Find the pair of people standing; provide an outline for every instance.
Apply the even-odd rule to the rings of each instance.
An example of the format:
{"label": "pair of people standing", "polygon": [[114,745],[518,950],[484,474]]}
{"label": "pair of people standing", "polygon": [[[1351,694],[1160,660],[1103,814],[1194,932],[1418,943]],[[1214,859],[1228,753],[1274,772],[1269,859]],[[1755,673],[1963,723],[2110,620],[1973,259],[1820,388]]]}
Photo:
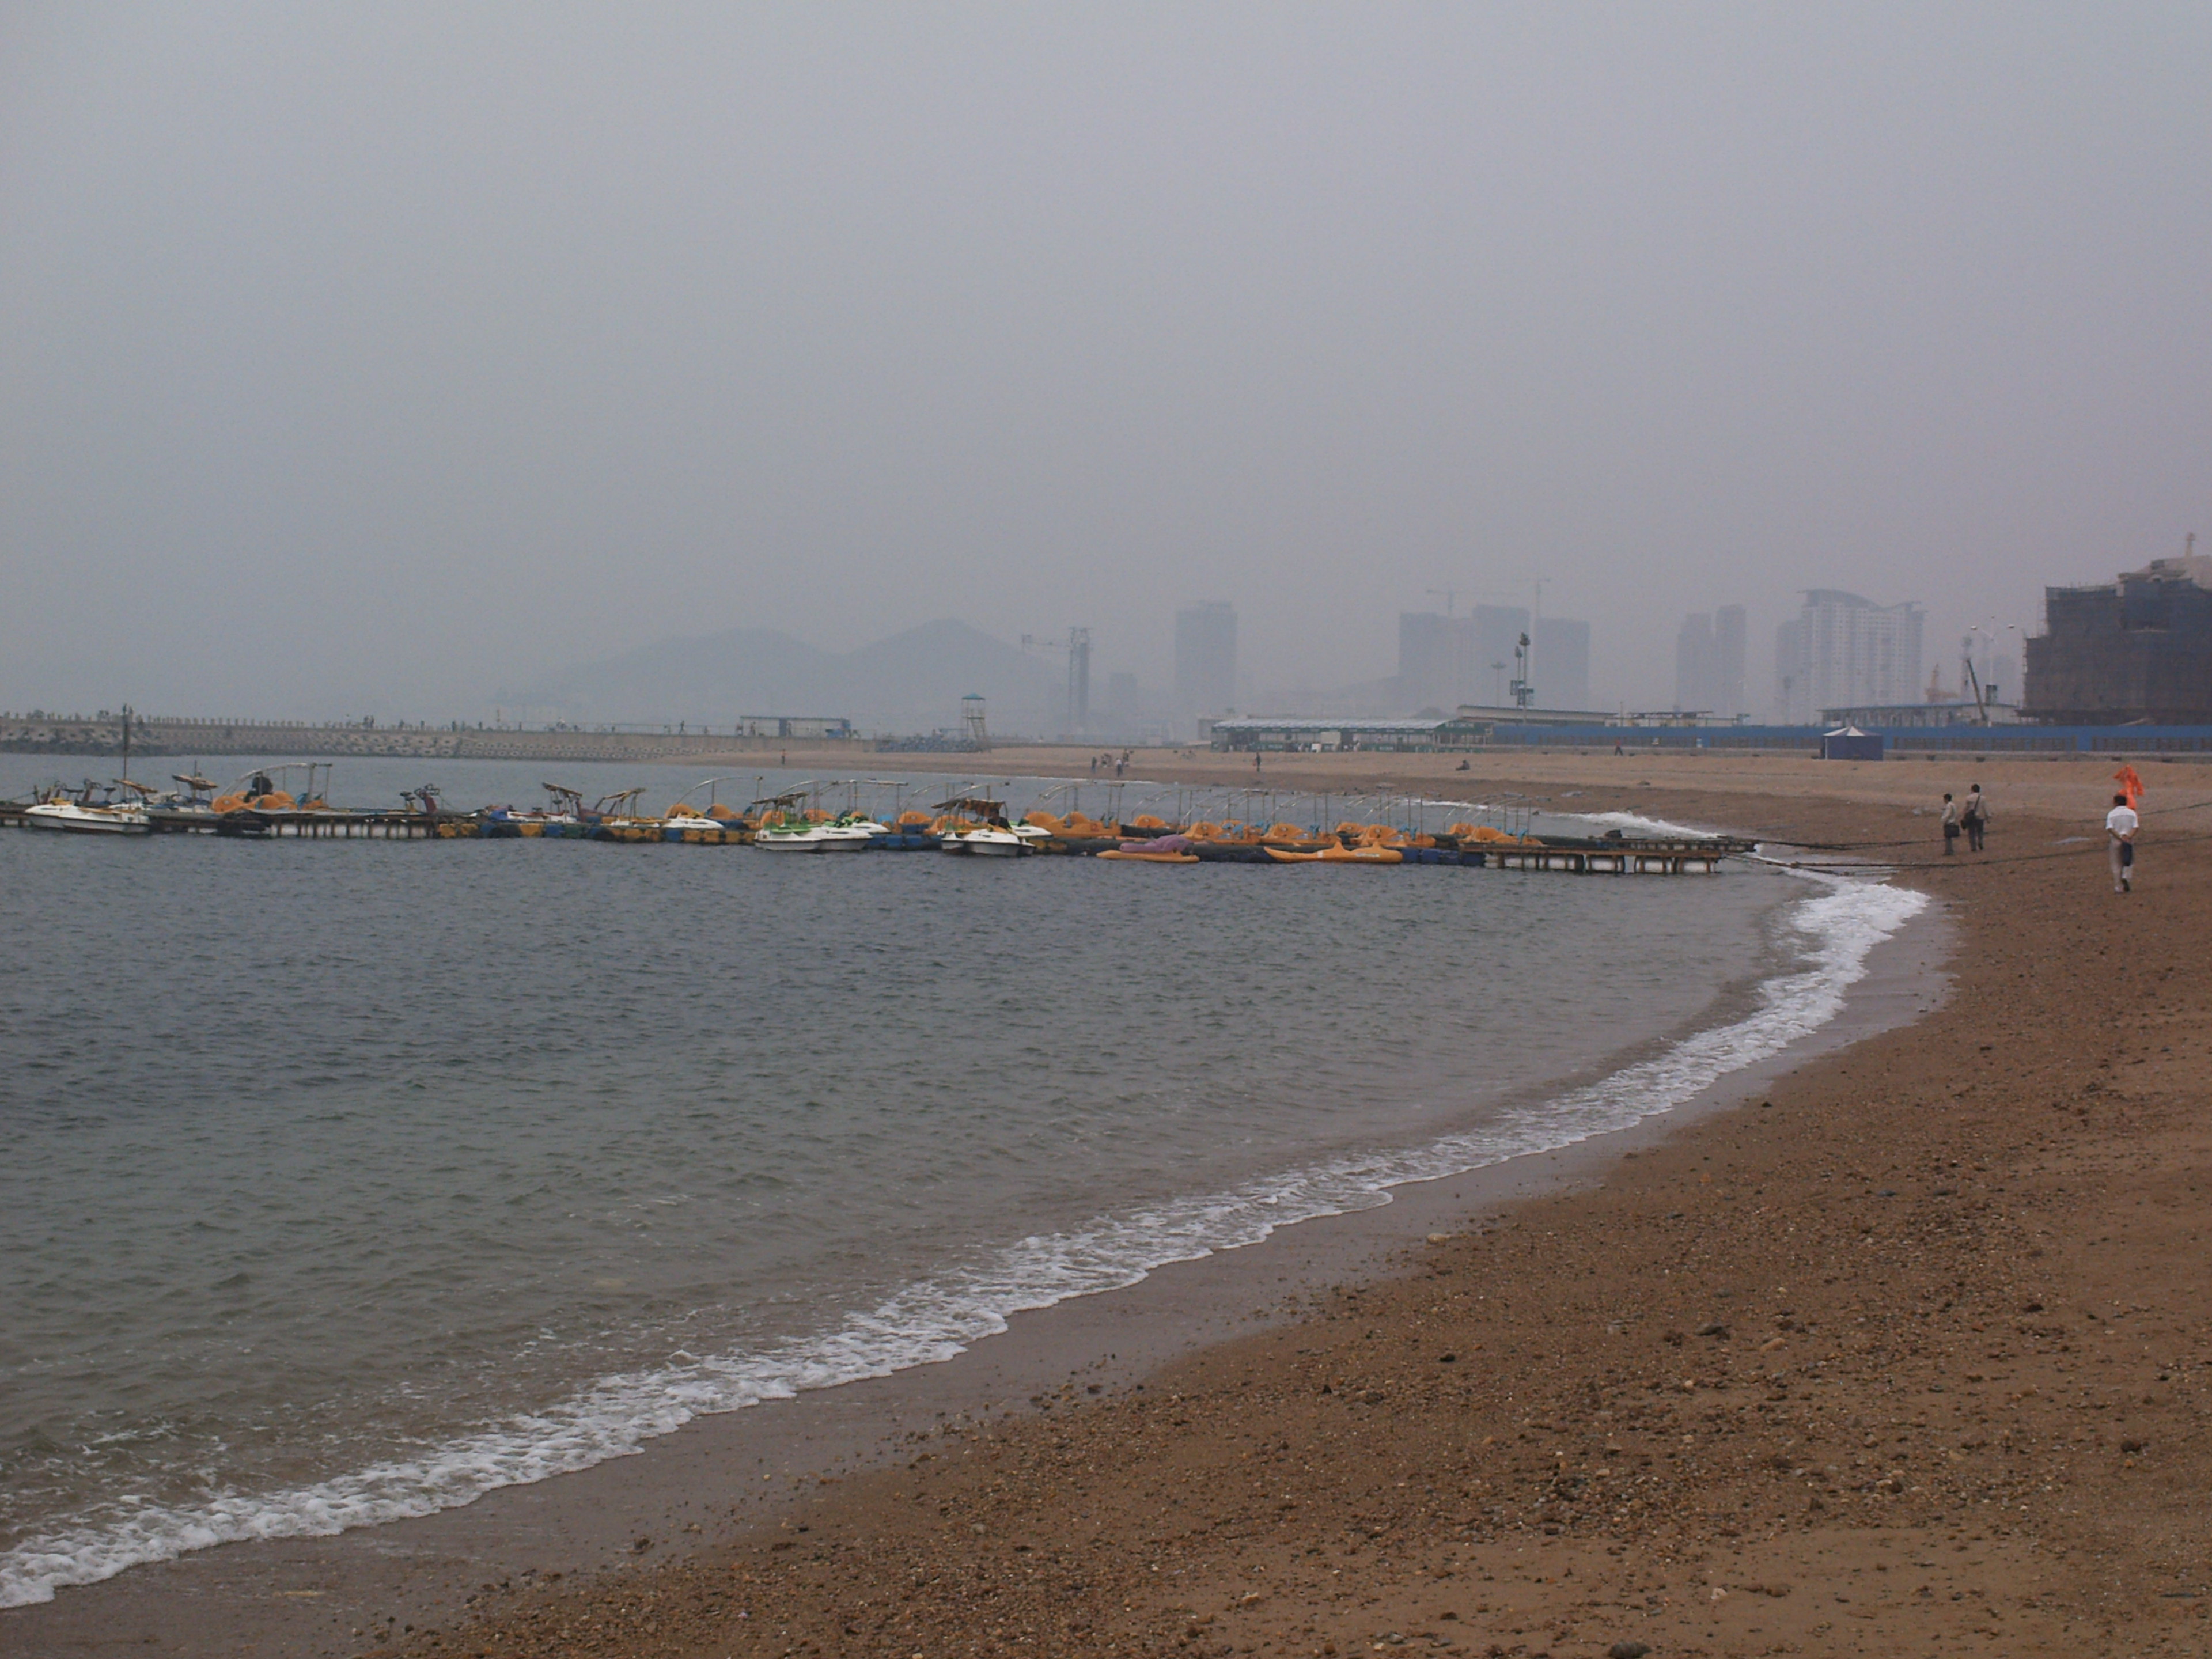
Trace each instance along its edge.
{"label": "pair of people standing", "polygon": [[1967,840],[1969,852],[1984,851],[1984,835],[1989,818],[1988,805],[1978,782],[1971,786],[1965,802],[1958,802],[1948,792],[1944,795],[1942,823],[1945,855],[1954,854],[1956,842],[1963,830]]}

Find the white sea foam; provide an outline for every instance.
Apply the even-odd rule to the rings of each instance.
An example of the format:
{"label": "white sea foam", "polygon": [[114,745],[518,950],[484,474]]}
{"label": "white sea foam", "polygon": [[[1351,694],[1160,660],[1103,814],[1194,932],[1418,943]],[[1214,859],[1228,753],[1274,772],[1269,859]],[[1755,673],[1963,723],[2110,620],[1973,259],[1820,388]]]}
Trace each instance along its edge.
{"label": "white sea foam", "polygon": [[[1529,812],[1547,819],[1569,819],[1604,829],[1620,829],[1625,832],[1654,836],[1701,837],[1715,833],[1637,813],[1626,811],[1579,812],[1549,805],[1534,809],[1516,800],[1510,809],[1516,812]],[[1417,803],[1425,807],[1449,809],[1465,813],[1496,813],[1506,810],[1497,804],[1419,797]]]}
{"label": "white sea foam", "polygon": [[1580,813],[1572,815],[1587,822],[1607,828],[1617,828],[1627,832],[1646,835],[1696,836],[1709,835],[1711,831],[1697,830],[1665,820],[1627,811],[1607,811],[1593,813]]}
{"label": "white sea foam", "polygon": [[289,1492],[227,1493],[191,1506],[154,1507],[28,1540],[0,1556],[0,1607],[50,1600],[59,1587],[96,1582],[130,1567],[228,1541],[325,1534],[463,1505],[496,1488],[542,1480],[632,1452],[695,1418],[951,1358],[1021,1311],[1137,1282],[1158,1267],[1259,1242],[1280,1225],[1389,1202],[1389,1189],[1575,1143],[1678,1108],[1728,1073],[1774,1055],[1833,1018],[1866,969],[1870,951],[1928,903],[1917,893],[1807,872],[1822,891],[1784,913],[1802,948],[1797,965],[1759,986],[1753,1010],[1581,1089],[1509,1110],[1477,1128],[1409,1149],[1372,1152],[1281,1173],[1231,1189],[1103,1217],[1076,1231],[1028,1238],[971,1263],[912,1285],[828,1332],[763,1349],[602,1378],[562,1402],[420,1452]]}

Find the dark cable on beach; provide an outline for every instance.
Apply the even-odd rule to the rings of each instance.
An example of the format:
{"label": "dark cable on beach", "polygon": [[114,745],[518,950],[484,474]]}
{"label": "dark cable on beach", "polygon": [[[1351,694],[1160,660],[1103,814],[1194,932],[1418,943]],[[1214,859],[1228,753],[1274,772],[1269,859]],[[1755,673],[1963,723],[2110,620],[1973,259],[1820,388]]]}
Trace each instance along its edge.
{"label": "dark cable on beach", "polygon": [[[1944,861],[1940,860],[1868,861],[1846,865],[1826,865],[1765,858],[1759,860],[1775,867],[1841,873],[1875,874],[1901,871],[1960,871],[2004,865],[2085,856],[2101,849],[2095,838],[2084,836],[2081,844],[2061,850]],[[2150,844],[2162,848],[2212,841],[2212,832],[2166,838]],[[1783,846],[1811,847],[1809,843],[1775,842]],[[1902,843],[1872,843],[1867,845],[1920,845],[1919,842]]]}
{"label": "dark cable on beach", "polygon": [[[1926,836],[1890,841],[1846,842],[1803,842],[1768,836],[1759,836],[1759,845],[1784,847],[1814,851],[1858,851],[1920,846],[1925,843]],[[2145,817],[2166,816],[2212,806],[2212,798],[2203,800],[2160,808],[2140,808],[2140,815]],[[1984,859],[1983,863],[2012,860]]]}

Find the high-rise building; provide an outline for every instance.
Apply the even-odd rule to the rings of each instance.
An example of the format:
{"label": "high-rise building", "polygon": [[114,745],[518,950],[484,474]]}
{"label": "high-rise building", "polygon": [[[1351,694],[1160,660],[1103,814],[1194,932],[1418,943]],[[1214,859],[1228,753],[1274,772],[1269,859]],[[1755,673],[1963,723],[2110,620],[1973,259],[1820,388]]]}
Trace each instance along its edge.
{"label": "high-rise building", "polygon": [[1693,613],[1686,617],[1678,629],[1674,707],[1676,712],[1711,712],[1713,708],[1714,638],[1711,613]]}
{"label": "high-rise building", "polygon": [[1674,708],[1679,712],[1694,711],[1731,718],[1747,712],[1746,691],[1746,612],[1741,605],[1724,605],[1710,613],[1693,613],[1686,618],[1678,631]]}
{"label": "high-rise building", "polygon": [[2014,707],[2020,703],[2021,693],[2016,659],[2009,654],[1998,654],[1992,659],[1984,689],[1985,698],[1993,704],[2008,700]]}
{"label": "high-rise building", "polygon": [[1210,601],[1182,609],[1176,615],[1175,653],[1177,711],[1184,716],[1219,716],[1231,712],[1235,702],[1237,674],[1237,617],[1232,605],[1224,601]]}
{"label": "high-rise building", "polygon": [[2212,718],[2212,557],[2192,554],[2159,560],[2105,585],[2045,589],[2046,632],[2026,641],[2022,708],[2030,717],[2075,724],[2197,724]]}
{"label": "high-rise building", "polygon": [[1800,695],[1802,683],[1806,679],[1803,618],[1800,617],[1781,623],[1777,628],[1774,658],[1775,675],[1774,722],[1782,725],[1813,723],[1809,690]]}
{"label": "high-rise building", "polygon": [[1920,702],[1923,613],[1915,603],[1881,607],[1860,596],[1835,590],[1809,590],[1798,617],[1781,625],[1777,635],[1777,695],[1781,718],[1786,724],[1813,725],[1824,708],[1915,705]]}
{"label": "high-rise building", "polygon": [[1520,636],[1529,632],[1530,611],[1525,608],[1477,605],[1469,618],[1471,659],[1475,695],[1471,700],[1486,705],[1502,707],[1510,702],[1510,685],[1516,668],[1516,652]]}
{"label": "high-rise building", "polygon": [[1449,709],[1467,698],[1463,685],[1463,660],[1468,651],[1468,620],[1431,612],[1401,612],[1397,702],[1410,713],[1430,708]]}
{"label": "high-rise building", "polygon": [[1428,612],[1401,612],[1397,701],[1406,711],[1448,710],[1459,705],[1504,706],[1511,702],[1510,687],[1523,635],[1531,639],[1527,665],[1535,705],[1548,708],[1579,708],[1588,705],[1589,672],[1589,623],[1563,617],[1537,617],[1532,626],[1528,610],[1480,605],[1465,617]]}
{"label": "high-rise building", "polygon": [[1536,688],[1535,704],[1551,709],[1583,709],[1589,707],[1590,628],[1587,622],[1559,617],[1538,617],[1532,632],[1534,652],[1532,678]]}
{"label": "high-rise building", "polygon": [[1713,616],[1713,650],[1712,707],[1715,713],[1732,718],[1749,712],[1747,665],[1747,621],[1745,608],[1738,604],[1717,607]]}

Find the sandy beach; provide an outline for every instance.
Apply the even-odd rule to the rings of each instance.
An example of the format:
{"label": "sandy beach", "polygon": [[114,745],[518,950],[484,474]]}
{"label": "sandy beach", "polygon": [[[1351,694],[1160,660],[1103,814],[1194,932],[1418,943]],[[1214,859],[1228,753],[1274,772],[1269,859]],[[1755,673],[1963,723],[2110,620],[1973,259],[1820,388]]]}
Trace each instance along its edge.
{"label": "sandy beach", "polygon": [[[1788,842],[1849,845],[1938,900],[1822,1040],[1675,1119],[1566,1154],[1403,1192],[1399,1201],[1052,1311],[947,1365],[693,1425],[636,1457],[371,1533],[209,1551],[0,1616],[0,1651],[551,1655],[1187,1653],[1334,1655],[1407,1647],[1493,1654],[1996,1653],[2196,1650],[2212,1597],[2202,1504],[2212,1293],[2201,1270],[2199,1188],[2212,1184],[2212,1143],[2197,1110],[2208,1076],[2205,836],[2212,785],[2194,766],[2152,767],[2138,890],[2112,895],[2096,838],[2112,765],[2090,760],[1834,763],[1781,758],[1554,754],[1502,757],[1268,757],[1267,784],[1641,814]],[[1941,859],[1932,807],[1973,777],[1992,793],[1988,855]],[[1206,755],[1141,757],[1146,777],[1249,782],[1249,772]],[[1072,759],[1023,755],[1020,769],[1067,771]]]}

